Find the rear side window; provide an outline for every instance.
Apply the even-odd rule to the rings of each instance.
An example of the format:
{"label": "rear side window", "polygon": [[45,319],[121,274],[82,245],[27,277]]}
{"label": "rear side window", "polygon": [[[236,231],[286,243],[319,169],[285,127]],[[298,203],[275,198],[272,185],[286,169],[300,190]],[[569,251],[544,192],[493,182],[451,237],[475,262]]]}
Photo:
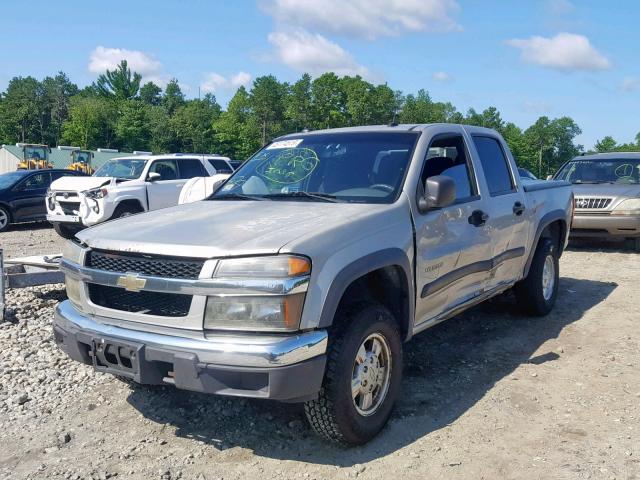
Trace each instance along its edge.
{"label": "rear side window", "polygon": [[218,174],[228,174],[233,173],[233,171],[230,167],[224,160],[214,159],[210,159],[209,162],[215,169]]}
{"label": "rear side window", "polygon": [[474,143],[478,152],[490,193],[493,196],[508,193],[514,191],[514,186],[507,160],[500,144],[495,138],[482,136],[473,136]]}
{"label": "rear side window", "polygon": [[199,160],[193,159],[183,159],[178,162],[180,173],[180,179],[189,179],[195,177],[203,177],[208,175],[202,164]]}

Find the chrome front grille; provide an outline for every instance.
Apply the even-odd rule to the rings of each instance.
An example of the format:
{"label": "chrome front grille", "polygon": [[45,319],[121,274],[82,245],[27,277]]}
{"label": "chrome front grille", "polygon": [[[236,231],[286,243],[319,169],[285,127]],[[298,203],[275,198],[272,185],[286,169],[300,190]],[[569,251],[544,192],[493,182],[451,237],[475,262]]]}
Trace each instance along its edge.
{"label": "chrome front grille", "polygon": [[575,197],[575,209],[604,209],[608,208],[612,201],[612,198],[600,197]]}
{"label": "chrome front grille", "polygon": [[94,250],[88,253],[86,262],[86,266],[99,270],[122,273],[133,272],[141,275],[168,278],[197,279],[199,276],[205,261],[204,259],[181,259],[172,257],[152,255],[132,254],[121,252],[109,252]]}

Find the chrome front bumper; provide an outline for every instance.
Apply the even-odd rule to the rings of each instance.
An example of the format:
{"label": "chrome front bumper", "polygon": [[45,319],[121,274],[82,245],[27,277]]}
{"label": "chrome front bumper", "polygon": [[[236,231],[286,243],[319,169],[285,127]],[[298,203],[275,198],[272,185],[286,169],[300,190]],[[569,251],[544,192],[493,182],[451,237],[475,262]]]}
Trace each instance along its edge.
{"label": "chrome front bumper", "polygon": [[[68,300],[59,304],[55,310],[53,329],[56,344],[73,359],[94,366],[97,370],[127,377],[144,384],[171,384],[182,389],[226,395],[273,399],[293,402],[316,397],[323,379],[328,335],[324,329],[289,335],[234,335],[185,332],[185,336],[137,330],[126,326],[109,324],[109,320],[80,313]],[[96,352],[102,345],[126,348],[137,353],[135,368],[123,368],[119,358],[108,364],[97,362]]]}
{"label": "chrome front bumper", "polygon": [[68,332],[83,332],[96,338],[109,337],[141,344],[179,351],[195,352],[201,362],[230,366],[253,367],[272,367],[292,365],[324,354],[327,346],[327,331],[317,330],[291,335],[211,335],[195,337],[162,334],[132,329],[105,323],[100,319],[80,313],[69,301],[63,301],[55,308],[54,325]]}

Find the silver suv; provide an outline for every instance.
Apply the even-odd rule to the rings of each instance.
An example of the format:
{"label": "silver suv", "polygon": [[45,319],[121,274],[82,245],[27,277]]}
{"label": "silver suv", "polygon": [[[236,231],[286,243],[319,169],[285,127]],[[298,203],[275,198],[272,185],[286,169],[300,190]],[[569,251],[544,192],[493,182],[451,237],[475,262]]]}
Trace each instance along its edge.
{"label": "silver suv", "polygon": [[571,237],[627,238],[632,239],[636,251],[640,251],[640,153],[605,153],[577,157],[563,165],[553,179],[572,182],[575,198],[575,210],[571,232]]}

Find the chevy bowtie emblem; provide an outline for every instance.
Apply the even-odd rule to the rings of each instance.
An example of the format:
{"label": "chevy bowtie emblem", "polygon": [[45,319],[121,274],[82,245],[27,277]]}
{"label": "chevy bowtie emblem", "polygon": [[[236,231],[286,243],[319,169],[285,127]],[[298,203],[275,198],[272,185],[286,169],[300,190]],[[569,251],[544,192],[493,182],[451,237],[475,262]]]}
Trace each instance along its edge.
{"label": "chevy bowtie emblem", "polygon": [[138,292],[144,288],[146,284],[146,279],[140,278],[138,274],[132,273],[127,273],[127,274],[118,278],[117,282],[117,286],[121,287],[128,291],[134,292]]}

